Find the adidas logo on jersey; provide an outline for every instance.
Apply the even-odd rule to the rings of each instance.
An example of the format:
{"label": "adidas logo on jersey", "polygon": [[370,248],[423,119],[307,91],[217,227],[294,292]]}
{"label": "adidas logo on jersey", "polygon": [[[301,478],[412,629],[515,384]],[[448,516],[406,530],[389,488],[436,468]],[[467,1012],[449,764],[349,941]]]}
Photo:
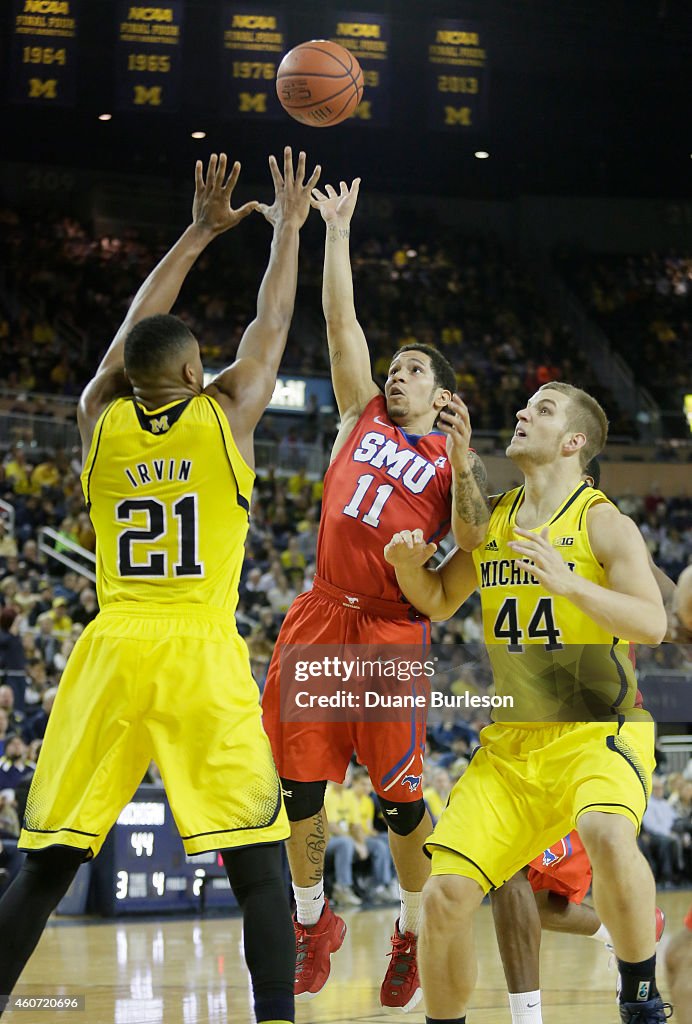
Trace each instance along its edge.
{"label": "adidas logo on jersey", "polygon": [[558,547],[569,546],[574,546],[574,536],[562,536],[564,537],[557,538],[554,542],[554,546]]}
{"label": "adidas logo on jersey", "polygon": [[485,550],[498,551],[499,549],[497,542],[494,538],[485,546]]}

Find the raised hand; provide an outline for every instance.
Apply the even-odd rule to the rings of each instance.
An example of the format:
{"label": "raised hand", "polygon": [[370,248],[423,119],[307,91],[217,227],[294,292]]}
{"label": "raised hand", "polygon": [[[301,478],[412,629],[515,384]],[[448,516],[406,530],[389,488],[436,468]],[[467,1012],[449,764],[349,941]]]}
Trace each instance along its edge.
{"label": "raised hand", "polygon": [[310,207],[310,195],[321,174],[321,167],[317,165],[306,183],[305,180],[306,154],[301,151],[298,158],[297,168],[294,175],[292,151],[290,147],[284,147],[284,171],[282,176],[275,157],[269,156],[269,165],[275,189],[275,199],[272,205],[258,204],[256,208],[272,225],[276,226],[281,223],[294,223],[299,229],[306,220]]}
{"label": "raised hand", "polygon": [[249,214],[258,208],[259,204],[255,201],[248,202],[235,211],[231,205],[232,193],[237,183],[241,167],[239,161],[235,162],[226,181],[227,159],[225,152],[218,155],[213,153],[210,157],[205,180],[202,161],[197,161],[195,168],[195,193],[193,201],[192,214],[194,224],[206,228],[216,235],[234,227]]}
{"label": "raised hand", "polygon": [[395,533],[384,549],[384,556],[386,561],[396,568],[416,568],[424,566],[437,549],[437,545],[433,543],[426,543],[421,529],[416,529],[412,531],[405,530]]}
{"label": "raised hand", "polygon": [[523,558],[517,560],[549,593],[559,596],[569,596],[574,587],[574,576],[568,565],[556,551],[550,542],[548,526],[538,534],[515,526],[514,531],[521,539],[509,542],[509,547]]}
{"label": "raised hand", "polygon": [[461,471],[467,468],[471,435],[471,425],[468,409],[460,397],[455,394],[447,407],[439,415],[439,429],[446,434],[446,446],[447,456],[453,469]]}
{"label": "raised hand", "polygon": [[361,179],[355,178],[349,190],[347,183],[341,180],[339,193],[330,185],[325,185],[325,194],[316,188],[312,190],[311,206],[319,210],[325,223],[342,227],[349,226],[357,201]]}

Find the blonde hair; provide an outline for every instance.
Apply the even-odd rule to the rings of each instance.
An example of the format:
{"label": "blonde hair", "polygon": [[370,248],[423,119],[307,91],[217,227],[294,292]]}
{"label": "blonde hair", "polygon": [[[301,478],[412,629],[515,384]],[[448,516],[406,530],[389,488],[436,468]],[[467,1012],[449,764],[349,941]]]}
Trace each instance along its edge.
{"label": "blonde hair", "polygon": [[570,400],[566,413],[570,429],[585,434],[586,441],[580,452],[580,465],[583,470],[592,459],[601,452],[605,445],[608,433],[608,419],[603,409],[597,400],[583,390],[570,384],[562,382],[551,382],[541,385],[540,390],[554,390],[566,395]]}

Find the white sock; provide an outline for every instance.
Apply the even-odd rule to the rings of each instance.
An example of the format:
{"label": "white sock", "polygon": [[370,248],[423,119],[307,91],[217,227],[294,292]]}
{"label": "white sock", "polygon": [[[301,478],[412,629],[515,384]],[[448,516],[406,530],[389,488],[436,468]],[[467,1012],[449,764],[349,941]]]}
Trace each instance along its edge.
{"label": "white sock", "polygon": [[399,931],[402,935],[406,932],[411,932],[416,936],[418,934],[420,925],[422,893],[420,891],[416,892],[409,892],[400,887],[401,908],[398,927]]}
{"label": "white sock", "polygon": [[608,931],[605,926],[606,925],[601,924],[596,932],[587,937],[602,942],[605,944],[612,944],[612,940]]}
{"label": "white sock", "polygon": [[294,884],[292,886],[296,903],[296,914],[298,922],[306,926],[314,925],[320,918],[325,903],[323,879],[318,884],[308,887],[299,887]]}
{"label": "white sock", "polygon": [[542,1024],[541,1003],[541,997],[540,990],[520,993],[509,993],[509,1000],[512,1019],[512,1024]]}

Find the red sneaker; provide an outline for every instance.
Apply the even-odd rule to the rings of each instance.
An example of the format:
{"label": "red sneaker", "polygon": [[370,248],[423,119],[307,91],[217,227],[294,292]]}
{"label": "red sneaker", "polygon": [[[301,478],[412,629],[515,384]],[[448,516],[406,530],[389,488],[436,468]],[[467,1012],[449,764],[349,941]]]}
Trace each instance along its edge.
{"label": "red sneaker", "polygon": [[400,934],[397,920],[394,933],[391,938],[392,944],[391,959],[380,992],[380,1001],[382,1006],[409,1012],[419,1003],[423,995],[419,979],[416,956],[417,950],[417,937],[411,932]]}
{"label": "red sneaker", "polygon": [[310,999],[320,992],[328,980],[330,969],[330,956],[341,947],[347,930],[343,919],[334,914],[329,906],[329,902],[325,898],[325,905],[320,918],[316,924],[311,926],[302,925],[294,917],[294,927],[296,938],[296,966],[294,992],[296,999]]}
{"label": "red sneaker", "polygon": [[656,943],[658,944],[660,941],[664,931],[666,922],[665,915],[661,908],[657,907],[655,909],[656,933]]}

